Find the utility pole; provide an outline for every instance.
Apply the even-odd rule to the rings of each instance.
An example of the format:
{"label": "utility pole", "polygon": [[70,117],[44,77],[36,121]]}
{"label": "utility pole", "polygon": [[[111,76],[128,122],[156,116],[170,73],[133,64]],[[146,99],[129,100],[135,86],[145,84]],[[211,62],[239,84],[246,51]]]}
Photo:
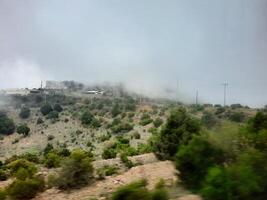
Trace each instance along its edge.
{"label": "utility pole", "polygon": [[222,84],[224,88],[224,108],[226,105],[226,91],[228,84],[227,82],[226,82]]}
{"label": "utility pole", "polygon": [[196,90],[196,105],[198,105],[198,90]]}

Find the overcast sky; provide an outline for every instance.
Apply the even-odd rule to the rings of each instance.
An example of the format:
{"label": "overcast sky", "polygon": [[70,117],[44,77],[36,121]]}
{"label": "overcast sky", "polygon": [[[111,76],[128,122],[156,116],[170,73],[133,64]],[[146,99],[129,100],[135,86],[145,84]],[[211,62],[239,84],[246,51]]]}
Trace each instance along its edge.
{"label": "overcast sky", "polygon": [[199,90],[199,98],[204,102],[223,103],[223,82],[229,82],[227,103],[234,103],[238,102],[252,106],[260,106],[267,103],[267,0],[142,0],[29,0],[0,0],[0,88],[29,87],[38,86],[41,80],[76,80],[88,83],[97,82],[125,82],[128,87],[152,94],[160,94],[166,88],[171,88],[180,98],[193,100],[197,89]]}

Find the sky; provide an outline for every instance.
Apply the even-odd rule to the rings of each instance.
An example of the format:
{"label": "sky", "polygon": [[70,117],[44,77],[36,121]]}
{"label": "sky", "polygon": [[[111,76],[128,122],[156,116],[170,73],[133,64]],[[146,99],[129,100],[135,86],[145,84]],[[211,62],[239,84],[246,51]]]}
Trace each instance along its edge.
{"label": "sky", "polygon": [[240,103],[254,107],[258,107],[267,104],[267,0],[130,0],[27,0],[0,0],[0,89],[7,88],[38,87],[41,81],[50,80],[75,80],[87,83],[116,82],[123,82],[130,89],[150,95],[160,95],[177,98],[191,102],[195,100],[196,89],[199,94],[199,100],[204,103],[223,103],[223,88],[222,83],[227,82],[229,85],[227,89],[227,104]]}

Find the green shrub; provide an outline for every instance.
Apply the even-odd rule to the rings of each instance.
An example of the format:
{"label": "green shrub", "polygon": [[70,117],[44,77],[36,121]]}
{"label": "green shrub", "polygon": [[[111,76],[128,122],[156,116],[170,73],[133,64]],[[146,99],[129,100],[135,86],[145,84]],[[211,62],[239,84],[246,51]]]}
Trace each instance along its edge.
{"label": "green shrub", "polygon": [[153,123],[156,128],[160,127],[163,123],[163,120],[160,118],[156,118],[153,122]]}
{"label": "green shrub", "polygon": [[45,156],[47,154],[50,152],[50,151],[54,149],[52,144],[48,143],[43,151]]}
{"label": "green shrub", "polygon": [[209,168],[215,165],[222,164],[224,160],[223,152],[209,143],[205,138],[199,136],[194,138],[186,145],[181,145],[175,159],[176,165],[180,173],[180,177],[184,183],[188,186],[192,188],[198,188],[206,175]]}
{"label": "green shrub", "polygon": [[124,163],[127,168],[132,168],[134,165],[131,160],[130,161],[125,153],[122,153],[120,156],[121,161]]}
{"label": "green shrub", "polygon": [[23,136],[28,136],[28,135],[30,131],[30,128],[26,125],[28,124],[22,124],[18,126],[17,129],[17,133],[20,134],[25,135]]}
{"label": "green shrub", "polygon": [[23,180],[15,180],[12,184],[8,186],[7,191],[8,196],[12,197],[14,199],[30,199],[36,196],[37,193],[43,191],[45,186],[43,178],[37,177],[39,178],[34,178]]}
{"label": "green shrub", "polygon": [[0,111],[0,134],[2,134],[6,135],[11,134],[13,133],[15,129],[15,125],[13,120],[7,117],[6,113],[2,111]]}
{"label": "green shrub", "polygon": [[55,182],[56,186],[62,189],[74,188],[82,186],[89,183],[92,178],[93,174],[93,170],[92,161],[91,157],[88,156],[88,153],[82,150],[78,149],[72,151],[70,156],[66,158],[61,162],[61,166],[62,168],[60,172],[58,177]]}
{"label": "green shrub", "polygon": [[[8,176],[7,172],[5,170],[1,169],[0,170],[0,181],[4,181],[7,180]],[[1,199],[1,198],[0,197],[0,199]]]}
{"label": "green shrub", "polygon": [[61,158],[60,156],[55,153],[51,152],[50,152],[46,155],[44,163],[46,167],[51,168],[58,167],[60,166]]}
{"label": "green shrub", "polygon": [[41,106],[40,110],[43,115],[47,115],[48,114],[52,111],[53,111],[52,106],[49,104],[48,103],[44,104],[43,106]]}
{"label": "green shrub", "polygon": [[10,169],[11,175],[12,175],[19,179],[24,180],[27,178],[32,178],[37,171],[37,169],[34,164],[24,159],[18,159],[8,164],[7,167],[8,168]]}
{"label": "green shrub", "polygon": [[150,116],[150,115],[146,113],[144,114],[143,114],[140,120],[140,125],[144,126],[151,123],[152,121],[153,123],[153,121]]}
{"label": "green shrub", "polygon": [[202,124],[206,126],[208,128],[210,128],[216,125],[217,121],[216,118],[212,113],[208,112],[204,112],[202,117],[201,120]]}
{"label": "green shrub", "polygon": [[140,139],[141,137],[140,133],[138,133],[137,131],[133,133],[133,138],[136,139]]}
{"label": "green shrub", "polygon": [[107,159],[116,158],[116,154],[117,154],[115,150],[111,148],[107,148],[103,150],[102,157],[103,159]]}
{"label": "green shrub", "polygon": [[4,189],[0,189],[0,200],[5,200],[7,195],[5,190]]}
{"label": "green shrub", "polygon": [[87,110],[83,112],[81,117],[81,121],[83,125],[90,125],[94,117],[93,116],[88,110]]}
{"label": "green shrub", "polygon": [[58,112],[62,112],[63,110],[62,106],[61,105],[57,103],[57,104],[54,105],[54,110]]}
{"label": "green shrub", "polygon": [[166,124],[161,131],[158,138],[157,139],[154,143],[154,149],[157,156],[161,159],[170,159],[175,155],[177,151],[179,146],[182,144],[187,144],[189,140],[193,137],[192,136],[199,133],[200,127],[199,122],[187,114],[185,109],[181,108],[180,109],[174,110],[171,113],[171,114],[167,120]]}
{"label": "green shrub", "polygon": [[141,180],[141,181],[134,182],[124,186],[122,186],[115,191],[112,195],[112,200],[168,200],[169,198],[167,193],[165,189],[156,189],[152,191],[148,191],[146,187],[147,186],[147,182],[145,180]]}
{"label": "green shrub", "polygon": [[56,111],[52,111],[48,113],[46,117],[48,119],[58,119],[59,117],[59,113]]}
{"label": "green shrub", "polygon": [[29,117],[30,115],[30,109],[27,107],[22,107],[20,111],[19,116],[20,118],[25,119]]}
{"label": "green shrub", "polygon": [[44,123],[43,119],[39,117],[38,117],[36,122],[37,124],[41,124]]}
{"label": "green shrub", "polygon": [[121,112],[120,108],[118,103],[115,103],[112,108],[111,113],[113,118],[120,114]]}
{"label": "green shrub", "polygon": [[229,120],[230,120],[234,122],[243,122],[245,118],[245,114],[242,112],[233,112],[235,113],[231,113],[229,116]]}

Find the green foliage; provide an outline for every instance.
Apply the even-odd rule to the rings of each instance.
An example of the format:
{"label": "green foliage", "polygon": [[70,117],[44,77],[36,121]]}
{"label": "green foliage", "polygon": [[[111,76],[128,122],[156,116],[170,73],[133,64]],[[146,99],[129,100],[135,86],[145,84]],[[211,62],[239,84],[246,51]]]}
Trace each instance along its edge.
{"label": "green foliage", "polygon": [[36,122],[37,124],[41,124],[44,123],[43,119],[39,117],[38,117]]}
{"label": "green foliage", "polygon": [[25,135],[23,136],[28,136],[28,135],[30,131],[30,128],[26,125],[28,124],[22,124],[18,126],[17,129],[17,133],[20,134]]}
{"label": "green foliage", "polygon": [[132,125],[128,123],[122,122],[124,123],[121,123],[117,125],[112,127],[111,130],[115,133],[125,133],[131,131],[133,129],[133,125]]}
{"label": "green foliage", "polygon": [[58,119],[59,117],[59,113],[56,111],[53,111],[49,112],[46,116],[47,119]]}
{"label": "green foliage", "polygon": [[46,155],[44,163],[46,167],[51,168],[58,167],[60,166],[61,158],[60,156],[53,152],[50,152]]}
{"label": "green foliage", "polygon": [[210,168],[209,169],[207,175],[205,178],[203,185],[201,189],[201,193],[205,200],[228,200],[232,199],[231,197],[229,185],[227,176],[224,168],[220,167],[212,167]]}
{"label": "green foliage", "polygon": [[267,191],[267,185],[266,181],[267,173],[267,163],[265,158],[265,154],[253,149],[249,149],[251,150],[246,151],[239,155],[236,161],[230,165],[225,167],[216,167],[210,168],[204,182],[203,187],[201,190],[203,197],[208,200],[212,200],[216,199],[221,200],[227,199],[234,200],[261,200],[266,199]]}
{"label": "green foliage", "polygon": [[125,153],[122,153],[120,156],[121,161],[124,163],[127,168],[132,168],[134,165],[131,160],[130,161]]}
{"label": "green foliage", "polygon": [[225,108],[223,107],[217,107],[217,110],[215,112],[216,115],[219,115],[225,112]]}
{"label": "green foliage", "polygon": [[90,125],[93,120],[94,116],[93,118],[93,115],[87,110],[83,112],[81,117],[81,121],[83,125]]}
{"label": "green foliage", "polygon": [[56,186],[60,188],[61,189],[66,189],[79,187],[89,183],[93,175],[93,171],[92,160],[88,155],[88,153],[82,150],[78,149],[77,149],[73,151],[72,151],[70,156],[66,158],[61,162],[61,166],[62,168],[60,172],[58,177],[55,182]]}
{"label": "green foliage", "polygon": [[5,190],[4,189],[0,189],[0,200],[5,200],[7,195]]}
{"label": "green foliage", "polygon": [[140,139],[141,137],[140,133],[136,131],[133,133],[133,138],[136,139]]}
{"label": "green foliage", "polygon": [[119,104],[116,102],[113,106],[111,112],[113,118],[120,114],[121,112]]}
{"label": "green foliage", "polygon": [[51,105],[47,103],[43,105],[42,105],[40,109],[40,110],[43,115],[47,115],[48,114],[52,111],[53,111],[53,109]]}
{"label": "green foliage", "polygon": [[192,188],[198,188],[206,175],[209,168],[215,165],[221,164],[224,160],[223,152],[217,148],[213,146],[204,138],[200,136],[196,136],[186,145],[180,146],[179,150],[176,156],[175,160],[177,168],[180,172],[180,176],[184,183],[188,186]]}
{"label": "green foliage", "polygon": [[18,159],[8,164],[7,166],[10,170],[11,175],[16,177],[17,179],[24,180],[27,178],[32,178],[37,171],[37,169],[34,164],[24,159]]}
{"label": "green foliage", "polygon": [[256,132],[257,132],[263,129],[267,129],[267,113],[259,112],[258,111],[255,117],[251,119],[250,124],[251,131]]}
{"label": "green foliage", "polygon": [[7,194],[14,199],[30,199],[36,196],[37,193],[43,191],[45,186],[43,178],[38,177],[33,178],[24,180],[15,180],[12,184],[8,186],[7,190]]}
{"label": "green foliage", "polygon": [[148,191],[146,187],[147,183],[145,180],[141,180],[141,181],[134,182],[130,184],[123,186],[117,189],[112,195],[112,200],[157,200],[168,200],[169,198],[167,192],[163,189],[156,189],[153,191]]}
{"label": "green foliage", "polygon": [[115,174],[117,174],[118,170],[119,169],[115,166],[105,166],[103,167],[98,169],[97,172],[98,178],[101,179],[105,178],[105,176],[111,176]]}
{"label": "green foliage", "polygon": [[50,151],[54,149],[52,144],[48,143],[45,148],[43,152],[44,152],[44,155],[48,154]]}
{"label": "green foliage", "polygon": [[2,134],[6,135],[11,134],[13,133],[15,129],[15,125],[12,119],[8,118],[5,112],[1,111],[0,112],[0,134]]}
{"label": "green foliage", "polygon": [[107,148],[103,150],[102,157],[104,159],[108,159],[115,158],[117,153],[116,152],[113,148]]}
{"label": "green foliage", "polygon": [[150,116],[149,114],[145,113],[141,116],[140,123],[140,125],[144,126],[151,123],[152,121],[153,123],[153,121]]}
{"label": "green foliage", "polygon": [[204,112],[202,117],[201,120],[202,124],[206,126],[208,128],[210,128],[216,125],[217,121],[216,117],[211,113],[209,112]]}
{"label": "green foliage", "polygon": [[163,123],[163,120],[160,118],[156,118],[153,122],[153,123],[156,128],[160,127]]}
{"label": "green foliage", "polygon": [[54,110],[58,112],[62,112],[63,110],[62,106],[61,105],[57,103],[57,104],[54,105]]}
{"label": "green foliage", "polygon": [[[4,181],[7,180],[8,176],[8,174],[4,169],[0,169],[0,181]],[[1,199],[1,198],[0,197],[0,199]]]}
{"label": "green foliage", "polygon": [[242,112],[234,112],[229,115],[229,120],[233,121],[234,122],[243,122],[245,118],[245,114]]}
{"label": "green foliage", "polygon": [[199,133],[200,127],[199,122],[194,119],[187,114],[185,109],[181,108],[176,110],[172,111],[170,116],[167,120],[167,122],[165,126],[161,131],[157,141],[155,143],[155,147],[154,147],[156,155],[161,159],[170,159],[175,155],[177,151],[179,146],[182,144],[187,144],[188,142],[192,137],[194,135]]}
{"label": "green foliage", "polygon": [[27,107],[22,107],[19,114],[19,117],[23,119],[27,119],[30,115],[30,109]]}

